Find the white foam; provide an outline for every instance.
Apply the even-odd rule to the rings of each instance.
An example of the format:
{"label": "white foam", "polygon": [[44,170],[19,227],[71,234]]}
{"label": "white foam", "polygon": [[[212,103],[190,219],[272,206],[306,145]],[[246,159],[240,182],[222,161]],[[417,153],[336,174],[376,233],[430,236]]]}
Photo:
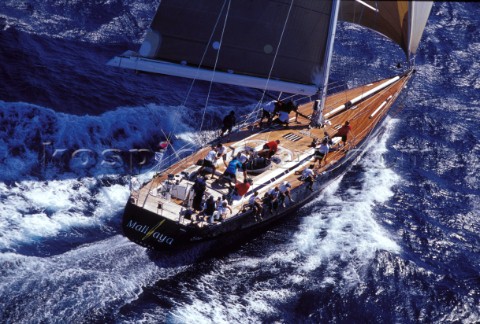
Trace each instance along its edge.
{"label": "white foam", "polygon": [[[298,253],[307,257],[301,266],[301,271],[310,272],[322,265],[328,265],[332,271],[337,271],[335,263],[346,261],[352,266],[346,270],[345,275],[354,281],[358,280],[358,272],[361,267],[368,264],[378,250],[385,250],[393,252],[398,252],[400,248],[390,234],[379,225],[374,209],[378,205],[383,203],[393,196],[392,187],[399,181],[399,177],[390,169],[386,168],[385,164],[381,156],[386,150],[386,135],[379,142],[371,144],[369,152],[360,163],[366,170],[363,175],[362,188],[350,188],[344,191],[328,191],[316,201],[325,203],[321,208],[305,218],[300,230],[295,237],[293,243],[297,245]],[[387,129],[393,128],[394,122],[390,121]],[[323,231],[323,239],[317,236]]]}
{"label": "white foam", "polygon": [[[400,248],[391,234],[381,226],[374,208],[389,200],[393,196],[392,187],[401,180],[392,170],[387,168],[381,156],[386,150],[386,135],[380,141],[372,143],[367,154],[359,164],[364,168],[361,187],[343,189],[346,183],[344,179],[338,179],[302,210],[314,209],[310,215],[304,216],[298,230],[288,242],[274,246],[263,247],[266,251],[264,257],[235,260],[229,259],[228,264],[219,263],[217,267],[209,273],[202,276],[194,289],[182,293],[190,294],[192,302],[179,305],[172,313],[175,322],[226,323],[234,321],[257,322],[269,315],[275,315],[278,310],[278,303],[285,304],[297,294],[296,286],[307,286],[313,289],[312,274],[321,269],[322,276],[316,284],[323,286],[334,285],[347,288],[361,284],[364,276],[363,272],[375,256],[376,251],[383,250],[398,253]],[[225,281],[229,281],[229,292],[221,291],[216,288],[217,279],[220,287],[225,287]],[[387,133],[394,127],[395,121],[389,120],[387,124]],[[244,282],[247,282],[246,286],[249,291],[245,291]],[[262,272],[268,273],[262,276]]]}
{"label": "white foam", "polygon": [[[7,187],[4,183],[0,183],[0,191],[6,198],[0,209],[1,214],[0,223],[0,249],[12,248],[18,244],[30,243],[38,239],[46,239],[71,230],[75,228],[96,227],[113,217],[117,217],[128,198],[128,186],[118,185],[97,188],[90,183],[96,181],[90,177],[78,180],[67,179],[40,182],[36,181],[21,181],[14,187]],[[92,212],[92,202],[96,206]]]}
{"label": "white foam", "polygon": [[[213,323],[252,322],[259,322],[263,319],[261,315],[275,315],[277,311],[275,303],[280,302],[285,302],[295,293],[287,288],[279,288],[273,290],[270,282],[258,282],[252,290],[240,294],[236,292],[237,289],[242,290],[243,276],[250,277],[242,271],[232,272],[232,265],[235,269],[236,264],[229,264],[217,269],[210,274],[202,277],[201,281],[193,291],[183,292],[190,297],[191,303],[180,305],[171,313],[171,321],[181,323]],[[230,275],[231,289],[227,292],[222,290],[218,290],[215,282],[218,280],[222,281],[218,286],[225,286],[224,280]],[[227,266],[230,270],[226,269]]]}
{"label": "white foam", "polygon": [[[122,107],[98,116],[80,116],[56,113],[51,110],[30,104],[20,103],[9,103],[0,101],[0,105],[5,120],[9,121],[6,125],[6,129],[1,129],[0,154],[2,169],[1,179],[16,180],[24,178],[31,178],[34,170],[37,174],[41,169],[47,178],[57,178],[65,173],[62,164],[66,163],[71,169],[72,177],[80,175],[96,175],[110,173],[117,173],[122,170],[128,170],[128,160],[113,165],[106,162],[106,151],[111,150],[119,150],[127,155],[130,149],[149,149],[152,142],[157,142],[173,131],[180,134],[193,131],[182,122],[182,111],[177,107],[150,105],[143,107]],[[189,136],[180,136],[181,140],[174,142],[173,146],[177,148],[184,145],[183,137],[190,141]],[[46,153],[46,168],[42,168],[44,152]]]}
{"label": "white foam", "polygon": [[[118,216],[128,198],[127,174],[131,171],[125,158],[116,165],[107,164],[102,154],[105,150],[114,149],[127,154],[132,149],[148,149],[167,135],[173,133],[177,136],[172,145],[177,154],[186,144],[198,145],[199,135],[183,122],[192,117],[184,114],[185,108],[151,104],[139,107],[121,107],[97,116],[81,116],[57,113],[49,109],[26,103],[14,103],[0,101],[5,128],[0,129],[0,164],[2,171],[0,179],[10,181],[8,185],[0,182],[0,194],[2,198],[0,225],[0,250],[14,248],[19,244],[26,244],[41,239],[51,238],[76,228],[95,227]],[[151,177],[154,171],[154,163],[153,158],[144,166],[133,171],[151,171],[139,177],[142,182]],[[97,178],[108,174],[114,184],[110,185],[100,182]],[[223,112],[212,106],[208,111],[223,116]],[[214,135],[215,131],[205,131],[203,136],[207,139]],[[75,156],[76,149],[87,152],[88,159],[79,154]],[[45,152],[47,156],[45,166],[42,158]],[[47,180],[39,182],[39,177]],[[182,157],[189,152],[183,152]]]}
{"label": "white foam", "polygon": [[[181,293],[192,294],[191,304],[181,304],[171,313],[172,321],[203,322],[259,321],[262,314],[273,314],[277,302],[286,302],[294,292],[288,288],[295,284],[303,284],[311,273],[324,266],[325,270],[322,284],[358,284],[362,277],[362,268],[371,261],[377,250],[400,251],[395,241],[378,223],[374,208],[391,197],[393,185],[398,182],[398,177],[384,165],[380,156],[386,150],[385,139],[373,146],[361,163],[365,169],[361,188],[342,189],[342,180],[337,181],[320,195],[308,208],[314,208],[310,215],[303,216],[298,230],[287,243],[271,247],[272,251],[262,258],[233,261],[227,264],[220,264],[210,273],[202,275],[193,291],[189,290]],[[47,291],[59,294],[38,318],[46,318],[58,311],[72,319],[79,314],[77,300],[86,300],[91,310],[98,302],[100,307],[107,307],[117,296],[115,291],[126,290],[123,300],[135,298],[143,286],[158,273],[152,263],[144,260],[143,250],[119,235],[102,242],[86,245],[57,257],[40,259],[5,253],[0,257],[18,271],[21,264],[25,269],[17,273],[6,271],[12,285],[0,284],[0,288],[7,289],[6,296],[25,280],[27,286],[20,287],[20,291],[31,289],[41,295],[38,280],[59,286],[58,291]],[[34,181],[25,176],[24,170],[33,167],[29,165],[17,172],[12,164],[10,173],[21,178],[15,185],[0,183],[0,193],[6,200],[0,207],[0,248],[4,251],[15,249],[17,245],[51,237],[80,228],[96,228],[118,216],[128,196],[128,185],[115,184],[107,186],[94,177],[78,177],[65,174],[56,180]],[[103,149],[105,140],[110,140],[112,145],[126,150],[146,136],[155,136],[156,118],[146,118],[126,108],[100,116],[74,116],[54,114],[55,129],[49,129],[49,138],[59,146],[84,145],[95,150]],[[283,274],[277,277],[269,275],[265,281],[251,283],[251,290],[240,294],[228,294],[215,288],[216,278],[233,278],[231,288],[242,290],[244,278],[249,279],[260,269]],[[7,149],[28,138],[27,134],[46,124],[42,119],[49,114],[43,110],[44,115],[24,131],[17,127],[17,137],[4,143]],[[179,133],[187,140],[194,139],[187,127],[180,125]],[[118,139],[109,138],[120,128],[125,131],[125,136]],[[159,115],[169,121],[168,106]],[[41,274],[39,278],[26,280],[33,272]],[[74,292],[61,291],[62,287],[76,287]],[[83,136],[94,128],[96,136]],[[27,149],[23,157],[35,155]],[[135,254],[133,258],[124,254],[133,250]],[[131,124],[142,125],[142,129],[132,128]],[[110,274],[103,273],[114,264]],[[127,268],[134,262],[139,262],[132,269]],[[120,181],[122,176],[118,175],[112,179]],[[151,111],[139,109],[145,115]],[[289,269],[289,273],[283,273],[285,268]],[[99,130],[95,125],[103,125]]]}
{"label": "white foam", "polygon": [[0,299],[5,309],[18,309],[17,296],[21,295],[22,311],[12,313],[10,319],[16,322],[28,322],[33,318],[40,322],[48,322],[66,318],[70,321],[77,322],[83,322],[97,310],[107,310],[118,309],[130,301],[135,300],[142,292],[142,288],[152,284],[158,280],[169,277],[185,270],[185,266],[167,267],[160,267],[155,263],[151,261],[145,249],[139,247],[120,235],[116,235],[105,240],[81,247],[63,254],[51,257],[28,257],[12,253],[0,253],[0,258],[2,278],[0,282]]}

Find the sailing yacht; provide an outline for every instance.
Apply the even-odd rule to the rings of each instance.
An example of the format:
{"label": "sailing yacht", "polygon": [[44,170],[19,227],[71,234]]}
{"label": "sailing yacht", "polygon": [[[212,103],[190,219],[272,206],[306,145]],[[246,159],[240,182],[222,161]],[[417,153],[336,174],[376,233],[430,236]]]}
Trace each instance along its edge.
{"label": "sailing yacht", "polygon": [[[131,240],[143,246],[160,251],[174,251],[205,242],[223,245],[247,237],[250,233],[268,226],[310,201],[321,191],[358,161],[371,139],[377,135],[380,124],[414,73],[414,58],[432,6],[431,1],[359,1],[265,0],[246,1],[230,0],[162,0],[138,52],[128,51],[110,60],[109,65],[140,71],[259,89],[262,94],[252,119],[237,126],[229,136],[219,138],[182,159],[170,163],[152,178],[133,190],[125,208],[123,219],[124,234]],[[327,96],[330,66],[338,21],[345,21],[375,30],[400,46],[406,55],[409,67],[401,74],[335,93]],[[258,120],[262,109],[273,104],[276,112],[286,117],[278,123]],[[278,93],[277,101],[271,103],[266,93]]]}

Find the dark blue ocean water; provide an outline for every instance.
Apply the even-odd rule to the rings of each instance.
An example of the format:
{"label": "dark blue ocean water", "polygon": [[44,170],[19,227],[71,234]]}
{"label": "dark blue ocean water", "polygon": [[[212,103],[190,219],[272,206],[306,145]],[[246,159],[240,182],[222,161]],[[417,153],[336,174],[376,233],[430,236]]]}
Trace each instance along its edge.
{"label": "dark blue ocean water", "polygon": [[[153,161],[140,165],[140,157],[134,156],[134,166],[128,163],[130,149],[152,149],[165,134],[175,133],[174,147],[197,142],[208,84],[195,85],[184,108],[183,104],[191,82],[166,76],[139,75],[104,65],[109,58],[128,49],[137,49],[157,4],[138,0],[95,1],[31,0],[7,0],[0,3],[0,321],[8,323],[162,323],[248,323],[255,322],[298,323],[432,323],[471,323],[480,322],[480,178],[479,174],[480,144],[480,33],[480,5],[473,2],[435,2],[417,57],[417,74],[384,125],[383,135],[371,145],[362,161],[318,197],[277,226],[237,247],[200,261],[188,253],[175,257],[162,257],[133,244],[122,236],[120,226],[122,210],[129,195],[127,175],[151,171]],[[401,51],[384,39],[350,25],[341,24],[333,62],[332,79],[350,86],[393,75],[396,63],[403,60]],[[206,130],[232,108],[244,113],[252,111],[260,95],[253,90],[218,85],[213,88],[206,113]],[[123,157],[114,164],[108,154],[113,149]]]}

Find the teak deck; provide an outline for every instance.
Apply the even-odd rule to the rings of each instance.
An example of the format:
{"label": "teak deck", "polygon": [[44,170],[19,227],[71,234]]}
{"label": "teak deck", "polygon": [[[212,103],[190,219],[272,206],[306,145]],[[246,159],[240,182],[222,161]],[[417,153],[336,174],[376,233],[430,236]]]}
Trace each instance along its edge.
{"label": "teak deck", "polygon": [[[323,139],[324,130],[331,136],[335,134],[337,129],[348,120],[352,129],[348,139],[348,144],[344,149],[331,152],[327,154],[327,162],[322,168],[318,168],[317,162],[315,171],[319,173],[334,166],[345,155],[347,151],[353,149],[373,130],[376,125],[385,115],[409,78],[408,74],[379,92],[367,98],[343,112],[329,119],[332,124],[321,128],[309,129],[310,119],[303,117],[312,115],[313,109],[313,102],[302,105],[298,108],[299,113],[297,121],[295,112],[290,113],[290,124],[288,128],[281,126],[260,129],[257,122],[249,127],[237,131],[230,135],[227,141],[222,141],[223,145],[227,147],[227,164],[231,159],[232,150],[237,152],[247,145],[260,149],[267,141],[280,140],[278,154],[282,160],[279,164],[272,163],[272,168],[258,175],[248,175],[253,181],[249,194],[258,188],[260,198],[271,188],[285,181],[289,181],[293,189],[302,184],[296,171],[301,171],[313,163],[313,150],[311,143],[313,138]],[[204,158],[211,147],[208,146],[170,166],[166,171],[143,186],[134,196],[137,205],[143,208],[173,220],[180,220],[179,212],[185,208],[183,199],[165,199],[155,193],[155,189],[164,182],[169,174],[177,175],[176,179],[180,179],[179,175],[182,171],[198,169],[195,165],[197,161]],[[327,98],[324,111],[324,115],[343,104],[386,81],[382,80],[377,82],[331,95]],[[209,179],[207,183],[207,192],[211,194],[216,198],[227,193],[228,186],[223,187]],[[233,215],[238,213],[248,198],[232,203]],[[217,164],[216,177],[225,171],[223,161],[219,160]],[[183,183],[188,187],[193,182],[182,179]],[[238,174],[238,180],[243,181],[243,175]],[[292,141],[284,136],[291,133]],[[296,167],[286,174],[283,174],[285,170]],[[370,115],[378,110],[374,117]]]}

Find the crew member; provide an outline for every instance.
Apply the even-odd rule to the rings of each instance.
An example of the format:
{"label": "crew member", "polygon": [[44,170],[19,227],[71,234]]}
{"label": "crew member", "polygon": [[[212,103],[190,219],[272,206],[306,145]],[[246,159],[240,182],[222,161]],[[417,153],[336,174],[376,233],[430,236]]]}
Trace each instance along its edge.
{"label": "crew member", "polygon": [[231,111],[229,115],[226,116],[223,120],[223,125],[221,131],[221,135],[219,136],[223,136],[227,131],[230,136],[233,127],[236,123],[236,119],[234,111]]}
{"label": "crew member", "polygon": [[291,198],[290,192],[291,184],[287,181],[283,181],[281,185],[279,187],[279,192],[280,190],[279,197],[280,202],[282,205],[282,207],[285,207],[285,201],[286,197],[288,197],[291,204],[292,203],[296,202]]}
{"label": "crew member", "polygon": [[[223,174],[219,179],[224,179],[222,178],[227,177],[230,187],[231,185],[231,179],[233,178],[235,184],[237,182],[236,173],[238,169],[242,169],[243,165],[242,164],[238,159],[236,156],[232,161],[230,161],[226,169]],[[246,179],[246,170],[243,170],[244,179]]]}
{"label": "crew member", "polygon": [[314,157],[314,165],[316,161],[319,161],[319,166],[322,167],[323,162],[327,160],[326,158],[329,151],[328,139],[324,138],[322,142],[319,146],[315,148]]}
{"label": "crew member", "polygon": [[262,151],[259,152],[259,155],[269,159],[277,152],[278,148],[278,144],[280,144],[280,140],[275,140],[277,141],[271,141],[264,144]]}
{"label": "crew member", "polygon": [[301,180],[305,181],[307,184],[307,189],[310,189],[308,190],[313,191],[313,186],[314,180],[316,176],[314,171],[313,170],[314,166],[312,163],[307,169],[303,170],[301,178]]}
{"label": "crew member", "polygon": [[214,178],[216,170],[215,164],[217,159],[217,152],[215,147],[213,146],[212,146],[210,151],[208,152],[203,161],[202,167],[199,169],[198,174],[201,174],[204,168],[207,167],[212,169],[212,179]]}
{"label": "crew member", "polygon": [[349,125],[349,121],[344,122],[346,123],[337,131],[337,133],[331,138],[340,137],[342,138],[343,146],[347,145],[346,144],[348,135],[351,131],[351,126]]}
{"label": "crew member", "polygon": [[266,118],[267,120],[267,125],[269,126],[271,123],[275,113],[274,114],[275,108],[276,100],[274,100],[269,102],[263,106],[262,115],[261,120],[260,118],[259,126],[262,127],[263,119]]}
{"label": "crew member", "polygon": [[260,219],[262,219],[261,215],[263,210],[262,201],[259,197],[258,195],[258,191],[255,191],[253,195],[249,198],[249,204],[251,208],[252,208],[254,212],[255,219],[257,222],[257,216],[260,216]]}
{"label": "crew member", "polygon": [[226,158],[226,147],[224,146],[220,143],[218,143],[216,148],[217,156],[217,160],[220,159],[222,159],[225,166],[226,167],[227,167]]}
{"label": "crew member", "polygon": [[242,197],[247,193],[253,182],[252,179],[248,178],[242,183],[240,182],[235,185],[234,192],[235,195]]}

